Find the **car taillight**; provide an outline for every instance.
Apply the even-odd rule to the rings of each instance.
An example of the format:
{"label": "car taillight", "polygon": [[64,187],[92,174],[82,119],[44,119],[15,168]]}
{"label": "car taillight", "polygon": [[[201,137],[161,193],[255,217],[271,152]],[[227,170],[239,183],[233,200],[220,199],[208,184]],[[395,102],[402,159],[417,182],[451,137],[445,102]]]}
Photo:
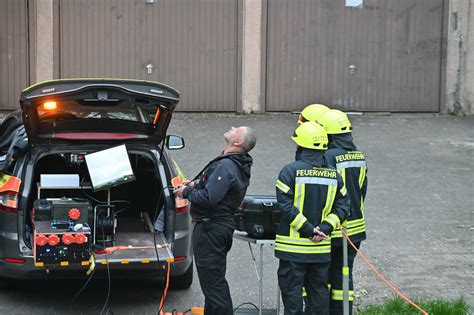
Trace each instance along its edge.
{"label": "car taillight", "polygon": [[189,211],[190,207],[190,204],[188,200],[187,199],[183,199],[179,197],[176,197],[175,202],[176,209],[176,213],[183,213]]}
{"label": "car taillight", "polygon": [[1,258],[1,260],[6,261],[4,262],[19,264],[24,264],[26,260],[25,259],[13,258]]}
{"label": "car taillight", "polygon": [[174,257],[174,262],[183,261],[186,259],[186,256],[177,256],[179,257]]}
{"label": "car taillight", "polygon": [[0,211],[4,211],[10,213],[17,213],[18,195],[18,193],[9,191],[5,191],[7,192],[1,192],[0,195]]}

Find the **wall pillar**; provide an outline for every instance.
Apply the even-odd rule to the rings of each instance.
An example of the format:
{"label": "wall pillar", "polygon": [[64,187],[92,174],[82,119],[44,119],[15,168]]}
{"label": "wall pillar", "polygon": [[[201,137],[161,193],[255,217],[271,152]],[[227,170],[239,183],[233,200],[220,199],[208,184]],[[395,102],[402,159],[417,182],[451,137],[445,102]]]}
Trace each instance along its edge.
{"label": "wall pillar", "polygon": [[446,82],[446,112],[457,114],[474,114],[474,17],[474,9],[471,1],[459,0],[450,0],[449,5],[447,53]]}
{"label": "wall pillar", "polygon": [[55,52],[54,50],[55,46],[54,33],[55,35],[54,26],[54,6],[53,4],[54,0],[36,0],[35,9],[36,25],[34,37],[36,52],[34,75],[34,82],[31,83],[54,79],[54,60]]}
{"label": "wall pillar", "polygon": [[265,112],[264,104],[265,100],[264,87],[264,66],[263,44],[265,25],[264,26],[265,11],[264,0],[243,0],[242,7],[242,73],[241,94],[242,112],[246,113]]}

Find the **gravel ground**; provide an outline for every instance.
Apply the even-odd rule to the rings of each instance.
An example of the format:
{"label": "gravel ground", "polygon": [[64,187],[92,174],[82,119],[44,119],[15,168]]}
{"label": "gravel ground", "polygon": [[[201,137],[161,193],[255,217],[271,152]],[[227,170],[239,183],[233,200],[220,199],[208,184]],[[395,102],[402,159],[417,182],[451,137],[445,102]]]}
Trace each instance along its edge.
{"label": "gravel ground", "polygon": [[[452,299],[463,296],[474,309],[473,237],[474,233],[474,154],[474,117],[460,117],[425,114],[402,114],[386,116],[373,115],[350,116],[354,126],[354,139],[359,148],[366,153],[369,169],[369,186],[366,204],[368,238],[360,248],[383,275],[408,296],[414,298],[443,298]],[[253,172],[248,194],[274,194],[274,183],[280,169],[293,159],[295,146],[290,139],[297,115],[285,114],[252,115],[175,113],[169,132],[183,136],[186,141],[186,148],[172,154],[190,179],[211,159],[218,155],[223,145],[222,134],[232,126],[246,125],[255,129],[258,139],[257,147],[251,152],[254,158]],[[17,314],[63,314],[67,312],[70,301],[83,283],[68,281],[43,284],[24,281],[16,284],[12,289],[0,291],[0,313]],[[158,284],[137,282],[113,282],[109,305],[114,314],[155,314],[161,294]],[[236,240],[228,258],[227,276],[235,306],[245,302],[259,303],[256,276],[248,245]],[[381,302],[392,295],[391,291],[378,281],[358,257],[355,263],[356,304],[360,306]],[[99,313],[106,296],[106,282],[94,279],[74,305],[73,313]],[[264,304],[266,308],[275,308],[277,290],[276,271],[278,262],[270,246],[264,249]],[[164,308],[185,310],[194,305],[204,305],[197,277],[189,290],[169,292]]]}

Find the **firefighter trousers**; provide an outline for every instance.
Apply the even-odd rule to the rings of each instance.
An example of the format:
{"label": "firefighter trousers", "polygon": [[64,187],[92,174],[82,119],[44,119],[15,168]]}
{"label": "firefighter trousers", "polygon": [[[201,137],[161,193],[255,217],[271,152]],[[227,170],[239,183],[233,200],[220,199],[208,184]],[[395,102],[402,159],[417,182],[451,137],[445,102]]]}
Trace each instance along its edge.
{"label": "firefighter trousers", "polygon": [[207,222],[201,222],[194,226],[192,242],[196,267],[201,289],[205,297],[205,306],[204,315],[229,315],[233,314],[233,307],[229,287],[225,277],[226,271],[226,260],[228,251],[231,249],[233,238],[233,229],[221,225],[217,223]]}
{"label": "firefighter trousers", "polygon": [[[331,289],[330,314],[333,315],[343,315],[343,275],[342,271],[343,265],[343,246],[332,246],[331,251],[331,264],[329,274],[329,284]],[[354,297],[354,292],[352,272],[355,258],[357,253],[352,246],[348,245],[348,256],[349,278],[349,314],[352,315],[352,309]],[[353,244],[358,248],[360,247],[360,241]]]}
{"label": "firefighter trousers", "polygon": [[[330,264],[329,262],[317,263],[303,263],[281,260],[280,259],[278,271],[278,281],[281,291],[285,315],[299,315],[303,314],[308,315],[325,315],[329,314],[329,295],[327,283]],[[303,313],[303,298],[301,293],[304,285],[307,295],[305,309]]]}

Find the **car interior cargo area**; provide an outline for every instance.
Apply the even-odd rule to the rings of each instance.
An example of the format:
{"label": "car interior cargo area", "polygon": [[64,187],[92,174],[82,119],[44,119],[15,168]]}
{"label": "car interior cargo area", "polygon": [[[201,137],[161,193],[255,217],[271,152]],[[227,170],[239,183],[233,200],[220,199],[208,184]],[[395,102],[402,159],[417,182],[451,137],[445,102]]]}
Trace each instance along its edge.
{"label": "car interior cargo area", "polygon": [[[30,213],[25,213],[25,241],[31,246],[36,266],[66,266],[75,264],[85,266],[91,263],[114,263],[123,264],[173,261],[171,247],[164,234],[166,230],[163,184],[159,176],[158,168],[153,159],[147,152],[127,152],[124,145],[113,152],[102,151],[51,153],[41,156],[35,164],[33,185],[27,207]],[[156,220],[161,220],[164,231],[155,232]],[[110,159],[102,153],[110,154]]]}

